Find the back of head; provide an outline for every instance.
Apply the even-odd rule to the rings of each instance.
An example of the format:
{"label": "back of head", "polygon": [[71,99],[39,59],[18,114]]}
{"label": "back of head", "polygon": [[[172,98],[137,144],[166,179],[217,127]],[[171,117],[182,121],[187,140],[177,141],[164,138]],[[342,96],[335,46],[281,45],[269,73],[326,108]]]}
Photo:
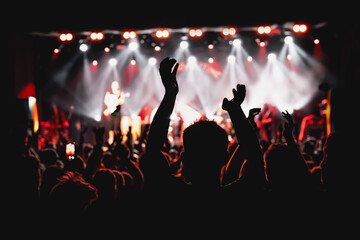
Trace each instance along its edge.
{"label": "back of head", "polygon": [[92,184],[96,187],[98,191],[99,199],[104,199],[113,200],[115,199],[116,189],[116,177],[114,173],[113,173],[111,169],[103,168],[99,168],[93,175],[92,180]]}
{"label": "back of head", "polygon": [[286,144],[282,143],[272,143],[267,150],[264,155],[266,176],[269,182],[272,189],[286,188],[289,190],[296,188],[303,182],[305,175],[302,168],[299,164],[296,153]]}
{"label": "back of head", "polygon": [[197,180],[209,181],[209,177],[214,179],[218,177],[222,166],[226,162],[228,155],[228,137],[226,131],[213,121],[207,121],[201,120],[191,125],[184,130],[183,139],[185,159],[184,165],[188,166],[192,183]]}
{"label": "back of head", "polygon": [[93,200],[97,198],[97,191],[95,187],[85,181],[81,176],[81,175],[74,172],[68,172],[62,176],[59,182],[53,188],[50,193],[50,210],[53,210],[55,214],[60,214],[64,215],[69,214],[78,214],[83,212],[89,205]]}

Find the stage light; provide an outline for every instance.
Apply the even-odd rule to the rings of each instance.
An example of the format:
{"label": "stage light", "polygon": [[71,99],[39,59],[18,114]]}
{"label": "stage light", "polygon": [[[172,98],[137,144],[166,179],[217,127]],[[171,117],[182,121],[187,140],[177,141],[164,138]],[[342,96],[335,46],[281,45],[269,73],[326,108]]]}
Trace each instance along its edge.
{"label": "stage light", "polygon": [[159,46],[155,46],[154,49],[155,51],[159,52],[161,49],[161,47]]}
{"label": "stage light", "polygon": [[188,48],[189,44],[187,41],[181,41],[180,43],[180,47],[181,49],[185,49]]}
{"label": "stage light", "polygon": [[237,47],[238,49],[241,45],[241,40],[239,39],[234,39],[232,42],[233,46]]}
{"label": "stage light", "polygon": [[155,34],[156,37],[159,38],[168,38],[170,34],[170,32],[168,30],[164,29],[159,29],[161,30],[157,30]]}
{"label": "stage light", "polygon": [[293,38],[291,36],[287,36],[284,38],[284,42],[287,44],[289,44],[293,43]]}
{"label": "stage light", "polygon": [[314,39],[314,44],[316,44],[316,45],[320,43],[320,40],[318,39]]}
{"label": "stage light", "polygon": [[102,40],[104,36],[103,33],[99,32],[92,32],[90,35],[90,39],[94,41],[98,40]]}
{"label": "stage light", "polygon": [[196,57],[192,56],[191,56],[189,57],[188,58],[188,63],[193,64],[197,62]]}
{"label": "stage light", "polygon": [[109,59],[109,62],[108,62],[111,66],[115,66],[117,64],[117,60],[114,58]]}
{"label": "stage light", "polygon": [[252,62],[253,60],[254,59],[250,56],[248,56],[247,59],[248,62]]}
{"label": "stage light", "polygon": [[272,61],[276,60],[276,54],[272,53],[269,53],[268,56],[268,60]]}
{"label": "stage light", "polygon": [[63,33],[59,35],[59,39],[62,41],[71,41],[73,39],[73,35],[70,33]]}
{"label": "stage light", "polygon": [[104,50],[106,53],[110,52],[110,48],[109,47],[105,47]]}
{"label": "stage light", "polygon": [[293,32],[298,33],[304,33],[306,32],[308,28],[307,25],[303,24],[294,24],[292,28]]}
{"label": "stage light", "polygon": [[152,57],[151,56],[148,60],[148,63],[151,65],[155,65],[157,61],[156,58]]}
{"label": "stage light", "polygon": [[270,26],[259,26],[257,30],[258,33],[262,35],[263,34],[270,34],[272,30]]}
{"label": "stage light", "polygon": [[233,27],[225,27],[224,29],[223,27],[222,34],[225,36],[234,36],[236,33],[236,29]]}
{"label": "stage light", "polygon": [[210,63],[210,64],[214,62],[214,59],[211,57],[208,58],[208,63]]}
{"label": "stage light", "polygon": [[209,44],[208,47],[208,49],[212,50],[213,48],[214,50],[214,45],[213,44]]}
{"label": "stage light", "polygon": [[136,66],[136,60],[132,59],[130,62],[130,64],[134,66],[135,64]]}
{"label": "stage light", "polygon": [[190,29],[189,33],[190,37],[201,37],[203,33],[201,29]]}
{"label": "stage light", "polygon": [[126,39],[135,39],[137,35],[135,31],[125,31],[123,34],[123,38]]}
{"label": "stage light", "polygon": [[287,60],[291,61],[292,59],[292,55],[288,54],[287,56]]}
{"label": "stage light", "polygon": [[130,42],[128,46],[129,48],[129,49],[133,51],[139,48],[139,44],[136,42],[131,42],[131,44]]}
{"label": "stage light", "polygon": [[236,59],[237,58],[233,55],[229,55],[227,59],[228,63],[235,63]]}
{"label": "stage light", "polygon": [[83,44],[80,45],[79,48],[82,52],[86,52],[88,49],[89,48],[88,45],[83,43]]}
{"label": "stage light", "polygon": [[61,51],[57,48],[55,48],[53,52],[56,54],[57,54]]}
{"label": "stage light", "polygon": [[92,63],[93,66],[97,66],[98,65],[98,61],[97,60],[93,60]]}
{"label": "stage light", "polygon": [[261,47],[265,47],[266,43],[262,41],[260,42],[259,43],[260,48]]}

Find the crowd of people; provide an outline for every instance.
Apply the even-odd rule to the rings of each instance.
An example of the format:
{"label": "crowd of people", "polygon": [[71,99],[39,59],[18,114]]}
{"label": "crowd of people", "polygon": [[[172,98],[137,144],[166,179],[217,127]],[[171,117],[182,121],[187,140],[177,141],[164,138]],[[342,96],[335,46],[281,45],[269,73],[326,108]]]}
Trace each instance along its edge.
{"label": "crowd of people", "polygon": [[353,149],[343,128],[339,127],[325,139],[320,161],[314,161],[313,151],[309,151],[305,148],[300,148],[297,140],[294,136],[294,119],[287,111],[281,113],[285,123],[280,141],[261,145],[258,139],[256,125],[252,118],[262,110],[256,109],[246,118],[241,105],[246,96],[246,86],[239,84],[233,88],[233,99],[223,98],[222,109],[229,114],[236,137],[234,141],[229,142],[227,132],[215,122],[208,120],[198,120],[183,131],[183,145],[179,148],[172,148],[166,143],[170,119],[179,89],[177,84],[176,75],[178,64],[175,59],[165,58],[160,64],[159,70],[165,93],[148,130],[136,147],[130,136],[124,140],[123,135],[115,133],[113,143],[109,144],[104,139],[105,128],[95,126],[92,130],[96,140],[96,145],[84,144],[83,132],[76,146],[75,155],[70,157],[66,153],[66,143],[50,144],[38,151],[32,147],[32,141],[20,127],[14,131],[15,160],[17,169],[15,191],[17,195],[16,208],[35,215],[40,214],[44,217],[79,216],[108,216],[108,214],[121,213],[121,217],[132,218],[133,222],[141,211],[152,211],[155,215],[164,205],[169,213],[180,215],[185,208],[202,206],[209,204],[213,212],[221,208],[231,212],[231,207],[243,208],[244,201],[266,206],[272,198],[276,203],[281,199],[300,199],[316,209],[320,204],[319,199],[323,200],[336,196],[344,197],[356,192],[356,169],[354,165]]}

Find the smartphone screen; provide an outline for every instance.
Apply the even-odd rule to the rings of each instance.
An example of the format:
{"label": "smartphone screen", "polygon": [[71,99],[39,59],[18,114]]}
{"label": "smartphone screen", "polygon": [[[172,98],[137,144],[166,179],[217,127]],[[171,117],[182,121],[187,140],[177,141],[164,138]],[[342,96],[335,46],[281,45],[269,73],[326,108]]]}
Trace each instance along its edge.
{"label": "smartphone screen", "polygon": [[66,144],[66,155],[67,159],[71,160],[75,158],[75,144],[73,143],[70,143]]}

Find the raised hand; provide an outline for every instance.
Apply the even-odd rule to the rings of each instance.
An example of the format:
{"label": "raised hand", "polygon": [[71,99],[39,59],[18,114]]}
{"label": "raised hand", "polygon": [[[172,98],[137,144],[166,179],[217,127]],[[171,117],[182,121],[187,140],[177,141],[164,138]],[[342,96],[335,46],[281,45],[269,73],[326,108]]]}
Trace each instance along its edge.
{"label": "raised hand", "polygon": [[283,131],[284,136],[291,136],[294,128],[294,124],[292,115],[288,113],[287,109],[285,112],[282,112],[282,117],[286,119],[287,121],[284,125],[284,133]]}
{"label": "raised hand", "polygon": [[161,61],[159,70],[162,81],[163,84],[167,93],[177,94],[179,90],[176,78],[176,74],[178,69],[179,63],[176,63],[176,60],[168,57],[164,59]]}
{"label": "raised hand", "polygon": [[261,112],[261,108],[253,108],[249,110],[249,113],[248,118],[252,120],[254,119],[256,115],[257,115]]}
{"label": "raised hand", "polygon": [[234,88],[232,89],[233,95],[233,99],[229,101],[227,98],[223,98],[222,109],[229,111],[232,107],[241,105],[245,98],[246,94],[246,90],[245,85],[239,84],[237,84],[236,89]]}

